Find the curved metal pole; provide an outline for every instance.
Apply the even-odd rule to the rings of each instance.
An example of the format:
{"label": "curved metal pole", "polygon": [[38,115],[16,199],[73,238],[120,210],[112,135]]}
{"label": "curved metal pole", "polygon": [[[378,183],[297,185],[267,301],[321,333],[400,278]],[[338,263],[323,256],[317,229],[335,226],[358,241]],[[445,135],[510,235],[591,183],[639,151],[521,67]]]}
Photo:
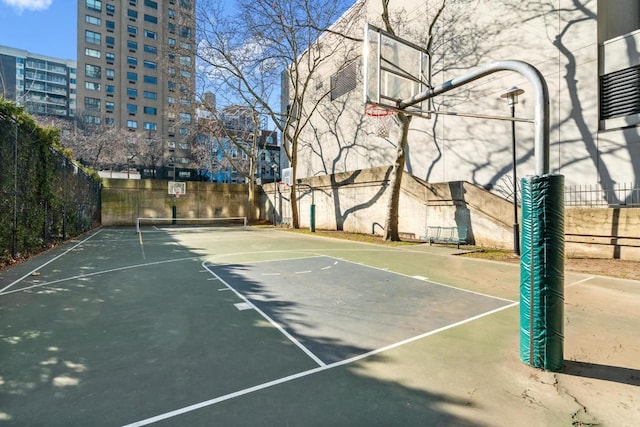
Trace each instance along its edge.
{"label": "curved metal pole", "polygon": [[549,174],[549,147],[550,143],[549,118],[549,96],[547,84],[539,70],[525,62],[517,60],[497,61],[487,66],[481,67],[463,76],[452,79],[439,86],[428,90],[398,103],[398,108],[402,109],[444,93],[493,73],[503,71],[513,71],[521,74],[528,79],[532,86],[535,98],[535,108],[534,123],[535,127],[534,142],[534,153],[536,164],[536,175]]}

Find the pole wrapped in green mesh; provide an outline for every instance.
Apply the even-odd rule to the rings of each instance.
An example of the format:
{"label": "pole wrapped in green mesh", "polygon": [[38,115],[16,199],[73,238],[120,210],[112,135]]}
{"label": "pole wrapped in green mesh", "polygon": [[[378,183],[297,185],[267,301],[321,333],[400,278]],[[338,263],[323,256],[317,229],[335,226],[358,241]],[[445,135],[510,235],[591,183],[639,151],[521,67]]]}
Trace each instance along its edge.
{"label": "pole wrapped in green mesh", "polygon": [[521,272],[520,281],[520,354],[522,361],[532,366],[551,371],[559,371],[563,368],[564,317],[564,177],[560,175],[527,176],[521,180],[522,204]]}

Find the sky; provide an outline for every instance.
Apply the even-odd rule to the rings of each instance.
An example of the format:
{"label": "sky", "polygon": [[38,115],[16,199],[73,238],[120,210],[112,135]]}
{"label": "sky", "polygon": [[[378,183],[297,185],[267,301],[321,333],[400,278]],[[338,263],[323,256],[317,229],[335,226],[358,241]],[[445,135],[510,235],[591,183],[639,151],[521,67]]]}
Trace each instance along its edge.
{"label": "sky", "polygon": [[32,53],[63,59],[77,60],[76,43],[77,0],[0,0],[0,45],[25,50]]}

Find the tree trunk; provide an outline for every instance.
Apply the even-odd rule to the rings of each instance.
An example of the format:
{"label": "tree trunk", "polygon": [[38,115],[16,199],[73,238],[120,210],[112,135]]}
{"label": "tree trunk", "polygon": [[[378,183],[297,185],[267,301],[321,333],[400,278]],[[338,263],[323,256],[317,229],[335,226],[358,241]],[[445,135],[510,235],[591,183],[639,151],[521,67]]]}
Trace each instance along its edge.
{"label": "tree trunk", "polygon": [[398,113],[397,116],[401,124],[401,130],[397,146],[397,154],[390,177],[390,187],[391,191],[389,199],[383,237],[383,240],[394,241],[399,241],[398,219],[399,211],[399,201],[402,179],[406,158],[406,149],[408,141],[408,132],[412,116],[401,113]]}

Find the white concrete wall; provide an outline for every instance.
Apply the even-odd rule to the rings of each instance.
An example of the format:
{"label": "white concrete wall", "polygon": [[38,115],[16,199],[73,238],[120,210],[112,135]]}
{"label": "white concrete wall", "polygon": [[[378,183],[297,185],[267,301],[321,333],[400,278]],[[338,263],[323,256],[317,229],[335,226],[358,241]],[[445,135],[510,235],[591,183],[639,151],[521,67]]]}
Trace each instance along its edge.
{"label": "white concrete wall", "polygon": [[[459,0],[449,2],[437,25],[433,46],[433,84],[438,85],[468,72],[478,66],[505,59],[528,61],[542,72],[549,87],[551,116],[551,141],[550,172],[564,174],[566,184],[600,184],[607,187],[615,183],[640,181],[640,130],[637,125],[601,129],[598,108],[598,78],[602,69],[600,62],[606,63],[598,41],[597,2],[558,0],[549,2],[510,0]],[[437,114],[431,119],[413,118],[411,127],[406,171],[429,182],[465,181],[493,188],[508,187],[511,174],[511,127],[509,122]],[[314,116],[300,142],[297,178],[301,178],[390,165],[396,153],[395,146],[399,129],[394,125],[387,139],[375,135],[375,120],[363,115],[362,87],[333,101],[327,100]],[[529,83],[520,75],[513,73],[498,73],[434,99],[434,107],[441,111],[503,115],[509,115],[508,103],[499,97],[508,87],[517,86],[526,91],[515,108],[517,117],[533,118],[533,94]],[[440,3],[424,0],[393,0],[391,15],[398,35],[424,46],[426,29]],[[533,124],[519,122],[516,126],[518,176],[534,174]],[[383,27],[380,16],[381,0],[368,0],[364,13],[358,18],[361,22],[353,27],[361,29],[367,21]],[[338,70],[327,66],[317,78],[328,88],[330,76]],[[638,56],[626,39],[628,63],[637,62]],[[352,57],[357,49],[348,52]]]}

